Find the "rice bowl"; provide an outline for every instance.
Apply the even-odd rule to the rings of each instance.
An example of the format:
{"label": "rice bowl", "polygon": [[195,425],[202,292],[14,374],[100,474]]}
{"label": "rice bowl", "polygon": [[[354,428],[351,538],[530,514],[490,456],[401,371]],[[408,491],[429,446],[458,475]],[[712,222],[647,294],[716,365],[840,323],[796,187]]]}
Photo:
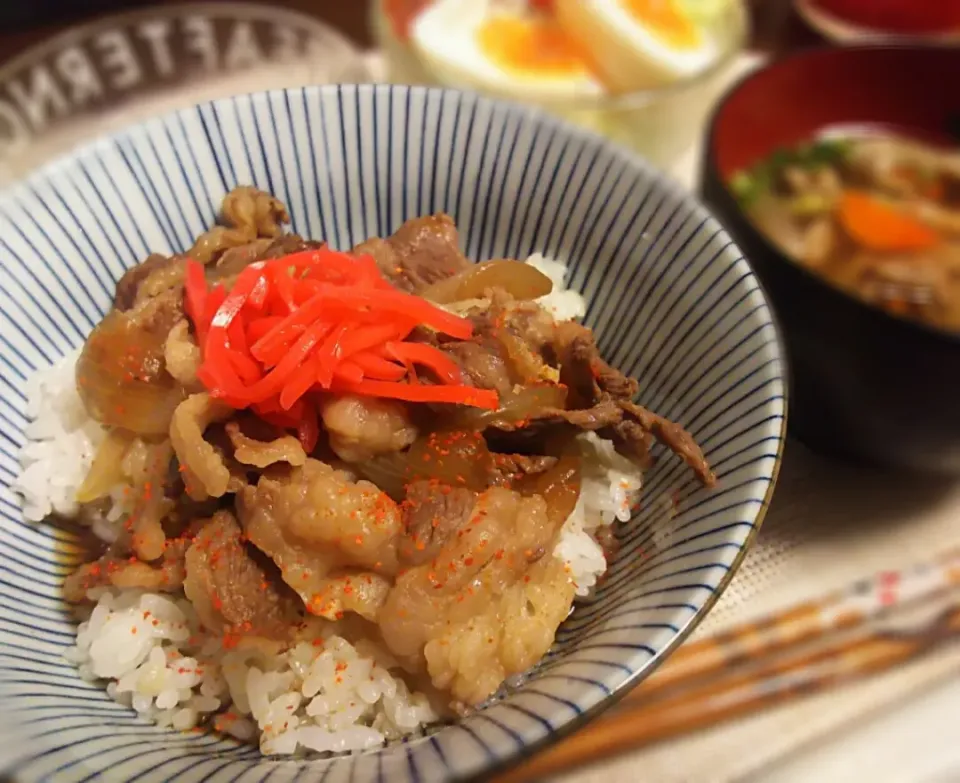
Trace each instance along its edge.
{"label": "rice bowl", "polygon": [[[76,644],[64,653],[86,682],[103,682],[110,697],[160,726],[186,731],[214,716],[211,726],[244,742],[257,741],[264,755],[287,754],[305,750],[335,753],[373,748],[434,723],[439,717],[423,694],[410,692],[403,680],[389,672],[398,665],[383,649],[368,643],[359,650],[327,628],[319,629],[316,637],[279,654],[271,650],[223,650],[219,637],[204,630],[188,600],[135,589],[93,588],[94,607],[78,626]],[[87,414],[76,391],[76,352],[28,380],[29,442],[21,451],[22,473],[13,486],[24,497],[24,517],[38,523],[52,515],[73,518],[79,511],[75,498],[107,430]],[[578,596],[586,597],[607,567],[606,556],[593,534],[597,527],[628,521],[642,485],[642,472],[635,464],[617,454],[613,447],[590,433],[582,436],[581,451],[589,456],[579,501],[564,525],[554,554],[569,565]],[[562,288],[566,265],[538,254],[527,260],[560,284],[540,303],[558,318],[569,319],[584,314],[583,297]],[[121,530],[123,486],[116,488],[108,511],[89,520],[94,534],[106,544],[114,542]]]}
{"label": "rice bowl", "polygon": [[[84,205],[104,204],[119,217],[127,209],[139,216],[144,241],[131,236],[130,252],[121,252],[120,269],[132,266],[154,249],[162,253],[184,252],[191,240],[212,222],[202,218],[204,199],[219,200],[230,187],[215,187],[218,156],[240,144],[235,119],[250,139],[254,127],[246,114],[234,114],[234,109],[275,112],[282,128],[286,112],[296,119],[293,148],[259,128],[268,150],[278,143],[286,161],[309,150],[299,100],[315,123],[321,107],[332,132],[343,116],[347,147],[357,130],[348,112],[354,96],[363,113],[409,94],[410,106],[394,105],[408,123],[439,121],[443,137],[452,143],[451,159],[480,162],[479,175],[472,173],[469,186],[444,162],[448,153],[442,145],[420,157],[424,178],[399,179],[395,171],[375,187],[372,178],[377,168],[350,158],[338,161],[325,157],[323,145],[315,149],[320,167],[333,166],[330,177],[316,180],[323,208],[318,220],[315,202],[302,197],[288,178],[295,172],[273,156],[261,163],[243,152],[230,158],[240,180],[266,187],[265,170],[289,197],[295,230],[306,235],[328,237],[335,247],[347,248],[375,232],[383,236],[401,220],[439,208],[452,212],[463,232],[465,248],[473,258],[525,258],[538,249],[569,264],[566,286],[585,297],[584,322],[597,331],[604,356],[644,380],[640,399],[688,424],[721,477],[720,487],[708,493],[688,484],[678,462],[661,454],[645,477],[641,506],[632,510],[630,522],[614,526],[606,578],[560,629],[555,646],[540,665],[510,680],[478,714],[469,714],[421,741],[389,746],[351,760],[303,761],[314,769],[352,770],[355,779],[375,779],[381,775],[438,780],[469,776],[515,756],[519,749],[549,740],[559,728],[605,703],[608,695],[650,670],[651,661],[676,643],[724,585],[758,519],[756,510],[771,488],[782,432],[782,389],[775,338],[761,294],[724,234],[702,212],[624,153],[528,111],[452,93],[381,88],[342,89],[277,93],[181,113],[119,140],[100,143],[76,159],[92,177],[89,186],[75,176],[72,161],[65,164],[71,178],[63,194],[76,185],[88,198],[69,202],[99,254],[111,265],[108,248],[117,241],[113,229],[101,236],[96,230],[102,211],[84,212]],[[75,709],[21,724],[30,736],[39,729],[49,731],[24,770],[25,780],[54,767],[79,772],[99,769],[128,778],[138,774],[160,777],[213,773],[219,765],[254,770],[261,763],[240,745],[216,736],[137,729],[136,712],[104,700],[103,691],[79,683],[72,695],[21,687],[3,679],[9,715],[75,700]],[[86,285],[63,296],[59,291],[72,272],[51,278],[43,264],[86,264],[84,251],[64,262],[49,254],[30,269],[19,260],[33,258],[26,236],[40,249],[44,241],[25,215],[36,214],[51,241],[65,240],[40,206],[24,214],[20,206],[30,204],[30,191],[15,191],[1,206],[8,233],[6,264],[11,275],[3,290],[30,291],[4,306],[3,336],[16,377],[10,412],[15,422],[26,418],[26,378],[78,346],[74,324],[95,324],[109,306],[107,289],[98,294],[96,266],[79,272]],[[65,646],[81,641],[72,656],[87,666],[92,635],[77,641],[75,628],[58,619],[52,625],[32,608],[39,601],[61,607],[57,585],[66,568],[81,562],[76,545],[68,543],[56,566],[51,553],[38,562],[41,573],[55,574],[29,587],[17,577],[14,591],[26,596],[26,612],[42,635],[24,635],[15,614],[0,613],[0,647],[12,643],[44,663],[35,678],[51,667],[61,670]],[[178,226],[135,193],[145,185],[132,150],[156,173],[150,143],[164,156],[183,139],[203,139],[205,123],[211,142],[189,146],[199,165],[182,170],[184,181],[211,185],[199,201],[200,211]],[[153,710],[178,710],[210,706],[216,688],[211,673],[179,672],[169,681],[151,647],[139,663],[154,667],[153,679],[144,677]],[[496,163],[481,150],[506,129],[519,135],[510,155],[533,155],[529,177],[522,167]],[[70,537],[36,525],[22,526],[19,500],[7,495],[18,514],[3,523],[22,542],[40,541],[46,547]],[[330,199],[343,198],[346,168],[355,182],[363,181],[369,212],[349,212],[350,229],[342,202],[336,219],[329,210]],[[545,160],[561,160],[557,183],[568,182],[549,198],[533,197],[549,185],[534,173]],[[383,124],[372,139],[415,155],[418,124],[410,124],[408,142],[387,133]],[[305,715],[303,683],[268,677],[265,687],[275,699],[296,690]],[[24,309],[32,323],[42,325],[32,347],[8,318]],[[378,705],[361,722],[366,730],[378,719],[385,729],[390,710],[381,694]],[[622,171],[597,196],[595,179],[583,180],[588,171]],[[17,453],[26,443],[26,420],[12,435]],[[105,733],[97,716],[106,712],[120,729]],[[70,431],[94,444],[97,433],[83,430],[82,421]],[[644,315],[639,321],[624,320],[626,302]],[[310,180],[309,154],[295,174]],[[349,656],[332,633],[322,642]],[[306,736],[319,745],[331,738],[312,731]],[[458,126],[450,129],[455,110],[467,112]],[[620,502],[607,494],[608,511],[615,514]],[[132,608],[118,598],[111,598],[119,612]],[[348,640],[359,657],[373,653]],[[94,748],[112,748],[111,754],[90,756]],[[46,313],[62,312],[59,328]],[[64,757],[66,743],[82,755]],[[46,193],[47,182],[38,180],[36,193]],[[260,674],[283,674],[260,664]],[[178,619],[177,615],[162,602],[157,608]],[[133,753],[131,730],[142,748]],[[126,671],[117,670],[117,694]],[[186,659],[200,653],[184,645]],[[596,558],[584,551],[584,567]],[[442,113],[421,115],[428,106]],[[61,176],[56,167],[42,176]],[[124,154],[135,168],[124,169]],[[166,192],[162,176],[154,185]],[[624,281],[612,285],[619,269]],[[177,719],[186,726],[190,711]],[[99,613],[98,620],[105,620],[111,609]],[[114,174],[104,179],[105,163]],[[116,200],[123,191],[126,205]]]}

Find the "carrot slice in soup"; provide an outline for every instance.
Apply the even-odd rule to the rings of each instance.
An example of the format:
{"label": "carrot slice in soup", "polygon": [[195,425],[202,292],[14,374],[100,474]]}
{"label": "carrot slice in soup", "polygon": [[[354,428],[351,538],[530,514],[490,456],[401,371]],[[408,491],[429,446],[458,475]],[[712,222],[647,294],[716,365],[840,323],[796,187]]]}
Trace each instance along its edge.
{"label": "carrot slice in soup", "polygon": [[938,244],[940,240],[939,234],[922,222],[862,191],[847,191],[842,196],[839,209],[840,221],[847,233],[863,247],[881,252],[923,250]]}

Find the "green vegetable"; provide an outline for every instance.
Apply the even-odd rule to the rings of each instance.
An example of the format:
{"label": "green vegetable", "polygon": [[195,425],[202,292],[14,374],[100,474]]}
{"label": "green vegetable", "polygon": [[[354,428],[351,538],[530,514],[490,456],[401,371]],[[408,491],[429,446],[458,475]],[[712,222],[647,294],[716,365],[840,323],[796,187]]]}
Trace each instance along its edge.
{"label": "green vegetable", "polygon": [[833,206],[833,201],[820,194],[814,193],[807,193],[792,200],[789,204],[789,209],[791,213],[800,217],[808,217],[830,211]]}
{"label": "green vegetable", "polygon": [[769,189],[782,170],[788,166],[796,166],[804,169],[811,170],[840,163],[846,159],[852,147],[852,142],[846,139],[823,139],[791,148],[779,148],[749,169],[739,171],[730,179],[729,186],[743,207],[750,206],[760,194]]}
{"label": "green vegetable", "polygon": [[852,147],[852,142],[845,139],[825,139],[797,149],[797,163],[808,168],[816,168],[823,165],[830,165],[842,162],[848,155]]}

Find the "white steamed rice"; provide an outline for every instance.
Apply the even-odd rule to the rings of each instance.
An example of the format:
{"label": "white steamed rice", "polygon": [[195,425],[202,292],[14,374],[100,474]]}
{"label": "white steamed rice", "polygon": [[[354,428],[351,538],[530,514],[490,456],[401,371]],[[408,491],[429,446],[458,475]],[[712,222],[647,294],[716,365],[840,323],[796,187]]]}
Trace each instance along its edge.
{"label": "white steamed rice", "polygon": [[[318,622],[308,640],[284,651],[268,645],[223,648],[221,637],[203,633],[190,603],[182,596],[161,595],[134,589],[96,588],[89,596],[96,602],[88,619],[78,625],[76,644],[64,653],[85,680],[105,682],[109,696],[159,725],[185,731],[211,719],[215,727],[244,741],[258,741],[264,754],[290,754],[304,749],[335,752],[361,750],[418,730],[438,718],[425,695],[408,690],[389,655],[369,642],[352,645],[336,634],[336,625]],[[21,452],[22,471],[13,488],[23,496],[24,518],[38,522],[53,513],[70,518],[79,512],[74,498],[105,435],[102,427],[87,416],[75,387],[76,351],[32,377],[27,387],[30,422],[26,430],[28,442]],[[640,470],[594,433],[579,436],[585,459],[580,499],[562,529],[553,555],[567,562],[579,596],[588,595],[608,565],[594,534],[599,527],[628,520],[641,486]],[[566,266],[537,254],[528,260],[555,282],[554,292],[540,301],[558,320],[583,316],[584,302],[579,294],[563,289]],[[116,503],[104,515],[87,521],[102,539],[112,541],[123,510]]]}

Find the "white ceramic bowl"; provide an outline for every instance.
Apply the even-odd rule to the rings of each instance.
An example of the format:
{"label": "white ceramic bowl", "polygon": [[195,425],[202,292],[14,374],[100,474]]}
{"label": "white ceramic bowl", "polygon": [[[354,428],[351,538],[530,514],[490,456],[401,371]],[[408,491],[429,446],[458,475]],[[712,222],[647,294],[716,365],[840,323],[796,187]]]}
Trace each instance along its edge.
{"label": "white ceramic bowl", "polygon": [[[458,780],[491,772],[551,741],[594,715],[662,662],[708,611],[735,572],[770,500],[783,444],[785,415],[783,367],[770,311],[755,278],[729,237],[695,200],[626,151],[529,108],[439,89],[340,86],[257,94],[204,104],[130,129],[63,158],[0,196],[0,345],[4,378],[0,387],[0,713],[8,730],[0,750],[9,762],[19,752],[18,780],[200,781],[318,779],[359,783]],[[74,633],[58,587],[71,558],[64,531],[22,522],[18,498],[10,491],[25,424],[24,384],[29,374],[80,343],[108,306],[119,274],[151,251],[180,252],[212,221],[222,195],[236,183],[255,183],[288,203],[295,231],[347,248],[367,236],[388,234],[407,218],[443,209],[455,217],[469,256],[523,258],[536,250],[570,262],[569,284],[589,300],[587,319],[606,358],[641,381],[640,402],[690,428],[718,472],[720,487],[709,492],[694,483],[679,460],[664,457],[647,475],[642,508],[616,532],[622,544],[599,591],[565,622],[549,655],[500,701],[467,719],[411,741],[349,757],[281,762],[211,734],[175,734],[148,725],[80,679],[61,655]]]}

